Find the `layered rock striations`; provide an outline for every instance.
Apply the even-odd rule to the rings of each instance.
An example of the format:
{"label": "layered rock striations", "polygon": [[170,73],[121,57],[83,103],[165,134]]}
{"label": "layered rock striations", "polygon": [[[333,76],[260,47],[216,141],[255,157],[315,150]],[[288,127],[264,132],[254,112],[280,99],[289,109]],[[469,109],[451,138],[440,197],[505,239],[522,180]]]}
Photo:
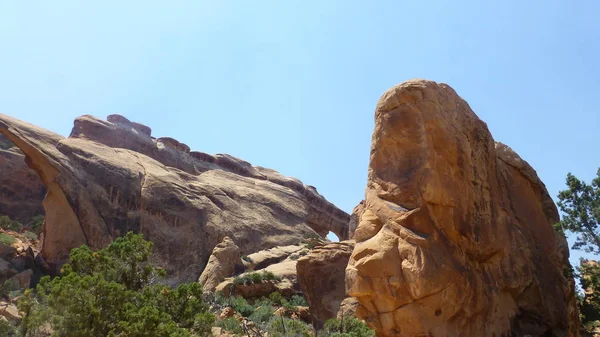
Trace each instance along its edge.
{"label": "layered rock striations", "polygon": [[112,114],[106,121],[90,116],[76,118],[71,135],[67,138],[4,115],[0,115],[0,132],[23,152],[29,166],[37,172],[48,191],[43,203],[46,214],[42,246],[38,259],[48,270],[54,270],[67,260],[70,249],[85,244],[95,248],[103,247],[116,237],[130,231],[140,232],[154,242],[156,262],[167,269],[171,277],[170,282],[197,281],[214,247],[227,236],[239,246],[241,255],[271,247],[294,244],[316,233],[324,235],[331,230],[341,237],[347,236],[349,216],[319,195],[313,187],[306,186],[296,179],[285,177],[274,171],[253,166],[246,162],[228,155],[212,155],[191,151],[188,146],[171,138],[153,138],[149,127],[128,120],[122,116]]}
{"label": "layered rock striations", "polygon": [[449,86],[425,80],[412,80],[392,88],[381,97],[376,110],[365,202],[354,210],[360,219],[354,237],[357,242],[346,271],[347,291],[361,303],[356,313],[377,330],[378,336],[490,337],[495,336],[578,336],[578,320],[573,284],[563,273],[570,268],[566,239],[551,227],[559,220],[558,212],[544,185],[537,176],[535,170],[507,146],[494,141],[487,127]]}

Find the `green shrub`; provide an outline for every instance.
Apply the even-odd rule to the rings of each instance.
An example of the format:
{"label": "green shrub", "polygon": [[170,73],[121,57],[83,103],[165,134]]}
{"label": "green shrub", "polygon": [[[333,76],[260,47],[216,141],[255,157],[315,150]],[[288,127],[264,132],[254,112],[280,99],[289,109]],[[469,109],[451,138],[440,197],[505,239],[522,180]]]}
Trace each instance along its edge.
{"label": "green shrub", "polygon": [[273,308],[269,305],[267,306],[261,306],[256,309],[248,318],[253,322],[256,324],[261,324],[269,322],[274,316],[274,312]]}
{"label": "green shrub", "polygon": [[294,306],[308,306],[308,304],[304,296],[298,295],[293,295],[290,301],[290,303]]}
{"label": "green shrub", "polygon": [[3,233],[0,233],[0,242],[6,245],[11,245],[16,242],[16,239],[7,234]]}
{"label": "green shrub", "polygon": [[245,317],[249,317],[254,311],[255,307],[249,304],[246,299],[240,296],[235,296],[237,297],[232,297],[229,299],[229,303],[232,308],[241,315]]}
{"label": "green shrub", "polygon": [[295,320],[281,317],[274,317],[269,323],[267,329],[270,337],[309,337],[311,329],[307,324],[299,320]]}
{"label": "green shrub", "polygon": [[199,283],[182,284],[174,288],[157,283],[158,278],[164,277],[164,270],[154,267],[148,262],[153,244],[144,240],[142,236],[129,233],[124,237],[118,238],[107,247],[96,252],[85,246],[71,250],[70,263],[63,266],[61,276],[51,279],[47,276],[41,279],[36,289],[37,293],[28,290],[19,300],[19,310],[25,313],[21,325],[24,336],[35,336],[40,327],[48,324],[57,336],[83,336],[94,337],[117,336],[146,336],[150,330],[155,337],[182,337],[192,335],[207,336],[215,318],[208,310],[208,306],[203,300],[203,291]]}
{"label": "green shrub", "polygon": [[261,298],[255,301],[254,304],[257,307],[265,306],[269,306],[269,307],[273,306],[273,302],[268,298],[262,297]]}
{"label": "green shrub", "polygon": [[273,304],[277,306],[281,306],[285,300],[285,299],[281,293],[277,292],[274,292],[269,295],[269,299],[271,300]]}
{"label": "green shrub", "polygon": [[330,337],[375,337],[375,332],[371,329],[363,322],[354,317],[347,317],[342,320],[336,319],[331,319],[325,322],[323,331],[319,332],[319,337],[329,336]]}
{"label": "green shrub", "polygon": [[25,231],[22,235],[29,240],[32,241],[38,240],[38,235],[34,233],[29,231]]}
{"label": "green shrub", "polygon": [[243,275],[245,276],[238,276],[234,278],[233,283],[236,285],[247,285],[252,283],[247,275]]}
{"label": "green shrub", "polygon": [[8,216],[4,215],[0,217],[0,228],[7,230],[16,231],[18,231],[23,227],[21,223],[17,221],[13,220],[11,220]]}
{"label": "green shrub", "polygon": [[262,279],[268,281],[281,281],[281,278],[273,273],[269,271],[264,270],[262,273]]}
{"label": "green shrub", "polygon": [[239,335],[243,334],[243,330],[241,325],[239,321],[236,319],[232,317],[221,320],[218,320],[216,325],[221,328],[234,334],[235,335]]}
{"label": "green shrub", "polygon": [[259,273],[251,273],[247,275],[247,276],[251,283],[261,283],[263,279],[262,275]]}
{"label": "green shrub", "polygon": [[306,256],[308,254],[308,250],[305,249],[299,252],[300,257],[301,256]]}
{"label": "green shrub", "polygon": [[0,336],[11,337],[15,336],[13,337],[19,336],[17,329],[17,328],[7,321],[3,320],[0,320]]}
{"label": "green shrub", "polygon": [[41,233],[41,229],[42,225],[45,220],[45,217],[42,215],[38,215],[33,217],[31,222],[28,224],[27,225],[31,230],[32,231],[38,235]]}
{"label": "green shrub", "polygon": [[245,262],[253,263],[253,260],[249,257],[247,255],[243,255],[242,258],[242,260],[247,261]]}

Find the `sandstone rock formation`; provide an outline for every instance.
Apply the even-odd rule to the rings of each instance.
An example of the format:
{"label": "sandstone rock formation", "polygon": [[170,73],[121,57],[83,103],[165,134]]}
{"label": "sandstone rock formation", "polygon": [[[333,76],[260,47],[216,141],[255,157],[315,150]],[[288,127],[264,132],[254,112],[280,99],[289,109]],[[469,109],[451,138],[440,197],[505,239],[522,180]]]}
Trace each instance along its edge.
{"label": "sandstone rock formation", "polygon": [[533,169],[506,145],[495,143],[487,127],[449,86],[425,80],[413,80],[392,88],[381,97],[376,110],[365,203],[355,235],[356,244],[346,272],[348,292],[361,303],[356,313],[377,330],[378,336],[490,337],[495,336],[578,336],[578,320],[572,280],[566,279],[562,272],[569,267],[566,239],[551,228],[559,219],[555,205]]}
{"label": "sandstone rock formation", "polygon": [[219,292],[226,296],[237,295],[247,298],[252,298],[267,297],[274,292],[278,292],[287,297],[289,297],[300,292],[300,287],[298,283],[297,270],[297,262],[300,252],[308,253],[308,249],[302,245],[289,245],[269,249],[256,252],[247,256],[247,261],[243,261],[245,270],[241,273],[236,273],[236,278],[243,278],[248,275],[254,273],[262,274],[268,272],[276,276],[280,280],[266,280],[258,283],[242,284],[235,284],[234,277],[228,278],[215,287],[215,292]]}
{"label": "sandstone rock formation", "polygon": [[25,156],[4,137],[0,133],[0,215],[6,215],[13,219],[25,224],[29,223],[35,215],[44,215],[42,203],[45,193],[45,188],[39,176],[33,170],[29,168],[25,162]]}
{"label": "sandstone rock formation", "polygon": [[214,291],[217,285],[226,278],[232,276],[237,270],[241,270],[243,267],[241,259],[241,255],[239,247],[228,237],[225,237],[222,242],[215,246],[206,266],[198,280],[203,287],[204,291]]}
{"label": "sandstone rock formation", "polygon": [[296,179],[285,177],[274,171],[258,167],[228,155],[210,155],[189,150],[188,146],[170,138],[152,138],[150,128],[116,115],[109,116],[107,122],[87,115],[76,119],[71,135],[67,138],[4,115],[0,115],[0,131],[26,155],[28,165],[38,173],[47,189],[47,194],[43,202],[46,213],[42,246],[38,259],[49,270],[54,270],[67,260],[70,249],[86,243],[94,249],[107,245],[112,239],[129,231],[141,232],[154,243],[156,263],[165,268],[170,276],[169,282],[197,281],[214,247],[227,235],[239,246],[242,254],[281,245],[296,244],[304,238],[316,234],[325,235],[330,230],[342,237],[347,234],[349,216],[319,195],[314,188],[304,185]]}
{"label": "sandstone rock formation", "polygon": [[296,266],[299,284],[309,305],[312,317],[314,327],[318,330],[322,329],[326,320],[336,317],[342,302],[346,297],[346,292],[344,280],[346,267],[354,246],[354,241],[343,241],[317,247],[305,256],[300,258]]}

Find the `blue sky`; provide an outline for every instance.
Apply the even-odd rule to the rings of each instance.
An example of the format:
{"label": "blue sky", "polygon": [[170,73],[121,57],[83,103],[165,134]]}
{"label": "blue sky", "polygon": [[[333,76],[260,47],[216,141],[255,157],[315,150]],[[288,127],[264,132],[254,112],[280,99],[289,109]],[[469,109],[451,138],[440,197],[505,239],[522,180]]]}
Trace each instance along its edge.
{"label": "blue sky", "polygon": [[566,1],[216,1],[18,1],[0,0],[0,111],[68,136],[74,118],[85,113],[103,117],[116,112],[152,127],[155,136],[171,136],[203,152],[232,154],[258,165],[273,168],[317,187],[324,196],[348,212],[362,199],[365,187],[374,107],[380,95],[391,86],[413,77],[425,78],[450,84],[488,125],[496,140],[506,143],[532,164],[554,197],[563,186],[567,171],[589,181],[600,164],[598,137],[600,118],[597,101],[600,85],[599,53],[600,49],[600,3],[596,0]]}

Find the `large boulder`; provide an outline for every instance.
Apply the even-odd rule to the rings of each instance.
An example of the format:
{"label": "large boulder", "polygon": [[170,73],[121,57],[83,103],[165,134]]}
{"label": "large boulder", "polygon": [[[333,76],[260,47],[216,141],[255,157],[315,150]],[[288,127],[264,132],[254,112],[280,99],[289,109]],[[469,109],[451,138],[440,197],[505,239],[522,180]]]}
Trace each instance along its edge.
{"label": "large boulder", "polygon": [[296,264],[298,281],[307,301],[309,304],[313,325],[318,330],[322,329],[326,320],[336,318],[337,314],[340,309],[342,301],[347,297],[344,280],[345,278],[345,270],[354,246],[354,241],[344,241],[342,242],[336,242],[314,248],[307,255],[300,258]]}
{"label": "large boulder", "polygon": [[222,242],[215,246],[206,266],[199,279],[199,283],[203,286],[204,291],[214,291],[217,285],[226,278],[232,276],[238,270],[242,270],[243,266],[241,260],[241,254],[239,248],[229,237],[225,237]]}
{"label": "large boulder", "polygon": [[111,115],[106,121],[90,116],[77,118],[70,136],[66,138],[35,126],[4,115],[0,115],[0,132],[22,151],[29,166],[37,172],[47,189],[47,193],[43,203],[46,214],[41,251],[36,260],[47,270],[57,272],[62,264],[66,262],[70,249],[85,244],[94,249],[104,247],[116,237],[131,231],[142,233],[148,239],[154,242],[155,263],[167,269],[170,283],[197,281],[215,246],[227,235],[240,247],[241,255],[276,246],[296,244],[316,234],[324,235],[330,230],[342,237],[348,234],[349,215],[334,206],[312,188],[295,179],[285,177],[271,170],[260,168],[228,155],[210,155],[190,150],[188,146],[170,138],[153,138],[149,127],[132,122],[121,116]]}
{"label": "large boulder", "polygon": [[377,105],[364,208],[354,237],[357,242],[346,272],[348,292],[360,302],[357,315],[364,318],[382,336],[480,337],[485,336],[578,336],[578,318],[572,279],[565,278],[565,271],[569,270],[568,249],[564,236],[554,231],[552,225],[559,221],[557,210],[544,185],[537,176],[535,170],[504,144],[495,142],[486,126],[448,85],[422,80],[412,80],[394,87],[384,94]]}

